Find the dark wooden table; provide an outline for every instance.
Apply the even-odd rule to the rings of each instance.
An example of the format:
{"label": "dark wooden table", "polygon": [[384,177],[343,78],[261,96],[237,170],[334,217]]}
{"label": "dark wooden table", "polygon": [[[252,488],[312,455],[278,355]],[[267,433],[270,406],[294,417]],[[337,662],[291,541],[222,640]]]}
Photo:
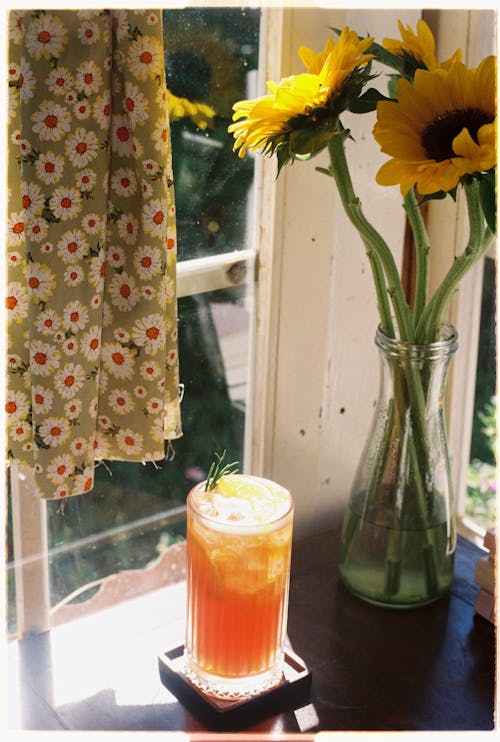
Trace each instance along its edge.
{"label": "dark wooden table", "polygon": [[[297,543],[294,547],[289,614],[289,641],[294,651],[303,658],[312,671],[311,691],[295,708],[259,719],[251,717],[243,731],[255,733],[309,733],[328,730],[493,730],[494,724],[495,633],[492,625],[474,614],[473,605],[478,588],[473,582],[474,567],[482,551],[463,539],[459,539],[454,582],[450,595],[429,606],[406,611],[394,611],[374,607],[351,596],[340,583],[337,570],[338,532],[328,532]],[[189,712],[159,680],[157,657],[183,639],[185,584],[178,583],[36,635],[9,644],[9,728],[39,730],[165,730],[201,733],[212,728]]]}

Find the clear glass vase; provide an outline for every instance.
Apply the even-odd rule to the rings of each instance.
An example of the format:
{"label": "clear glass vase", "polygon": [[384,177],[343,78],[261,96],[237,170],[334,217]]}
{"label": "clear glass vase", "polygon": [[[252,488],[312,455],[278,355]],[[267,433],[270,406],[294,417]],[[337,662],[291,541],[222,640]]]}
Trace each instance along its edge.
{"label": "clear glass vase", "polygon": [[444,410],[447,373],[451,359],[457,347],[457,333],[451,325],[446,325],[439,341],[426,345],[415,345],[386,337],[379,328],[375,341],[379,350],[381,370],[380,388],[371,431],[356,475],[342,530],[340,564],[341,578],[348,589],[361,598],[381,606],[406,608],[432,602],[446,592],[452,580],[456,536],[455,513]]}

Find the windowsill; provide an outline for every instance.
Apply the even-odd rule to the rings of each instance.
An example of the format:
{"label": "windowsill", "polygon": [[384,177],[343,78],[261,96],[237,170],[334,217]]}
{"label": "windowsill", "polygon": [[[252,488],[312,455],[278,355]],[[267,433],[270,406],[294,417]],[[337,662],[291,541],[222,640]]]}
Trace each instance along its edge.
{"label": "windowsill", "polygon": [[[477,587],[472,580],[477,558],[485,552],[459,537],[454,584],[449,595],[430,606],[408,611],[387,611],[362,602],[350,595],[339,582],[337,571],[338,532],[329,532],[300,541],[294,547],[289,616],[289,639],[294,650],[310,666],[313,678],[311,696],[302,708],[272,716],[246,729],[255,732],[312,732],[330,730],[491,730],[493,726],[495,658],[494,627],[473,613]],[[185,583],[179,582],[169,586],[9,645],[10,729],[139,730],[202,731],[203,727],[161,683],[156,662],[159,654],[183,641]]]}
{"label": "windowsill", "polygon": [[474,520],[467,516],[464,516],[457,520],[457,529],[459,534],[479,547],[483,546],[484,537],[487,529],[478,525]]}

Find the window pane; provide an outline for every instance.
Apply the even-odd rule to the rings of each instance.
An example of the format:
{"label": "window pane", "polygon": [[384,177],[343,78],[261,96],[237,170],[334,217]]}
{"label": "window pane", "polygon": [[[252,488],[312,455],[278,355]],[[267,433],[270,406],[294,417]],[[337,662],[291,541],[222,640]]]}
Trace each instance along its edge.
{"label": "window pane", "polygon": [[6,540],[7,562],[6,578],[7,600],[7,629],[9,634],[15,634],[17,630],[16,603],[16,596],[14,574],[13,564],[14,554],[12,534],[12,512],[10,495],[9,491],[6,501]]}
{"label": "window pane", "polygon": [[496,311],[496,261],[492,258],[485,258],[483,288],[474,411],[467,493],[465,512],[480,529],[486,529],[495,525],[497,504],[496,491],[496,448],[497,444],[496,433],[497,410],[496,389],[496,325],[495,321]]}
{"label": "window pane", "polygon": [[[64,502],[48,501],[51,598],[53,606],[79,587],[120,570],[143,568],[159,557],[164,548],[185,537],[184,503],[187,492],[198,481],[205,477],[213,453],[227,449],[228,460],[243,462],[245,402],[248,379],[248,354],[252,299],[244,286],[179,299],[179,353],[182,379],[185,385],[182,407],[183,437],[173,442],[174,458],[157,468],[151,463],[106,462],[97,469],[95,489],[86,495],[72,498]],[[87,593],[81,597],[87,599],[92,593]]]}
{"label": "window pane", "polygon": [[[164,25],[167,84],[172,94],[182,101],[189,101],[184,105],[184,116],[178,116],[183,110],[182,104],[171,109],[171,129],[178,229],[178,255],[180,260],[233,250],[244,246],[247,228],[247,199],[253,176],[253,160],[247,157],[242,160],[232,152],[233,140],[227,133],[234,102],[247,96],[257,68],[258,56],[259,10],[229,8],[164,10]],[[206,129],[199,129],[196,124],[205,110],[199,104],[210,107],[215,114]]]}

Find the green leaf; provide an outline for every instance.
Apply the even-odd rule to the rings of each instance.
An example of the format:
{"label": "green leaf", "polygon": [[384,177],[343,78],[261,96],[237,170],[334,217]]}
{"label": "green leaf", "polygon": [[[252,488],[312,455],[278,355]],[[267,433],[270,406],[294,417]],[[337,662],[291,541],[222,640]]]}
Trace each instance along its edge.
{"label": "green leaf", "polygon": [[210,466],[205,485],[205,491],[207,492],[215,488],[219,479],[223,476],[238,472],[238,462],[236,461],[226,465],[225,459],[226,455],[226,450],[224,450],[222,454],[215,453],[215,459]]}
{"label": "green leaf", "polygon": [[432,194],[429,194],[422,196],[418,203],[418,207],[432,200],[441,200],[446,198],[447,192],[442,190],[436,192]]}
{"label": "green leaf", "polygon": [[495,170],[493,169],[481,177],[479,189],[479,194],[481,206],[486,222],[488,226],[495,235],[496,233],[496,197]]}
{"label": "green leaf", "polygon": [[379,101],[388,100],[392,100],[381,93],[381,92],[374,88],[369,88],[365,93],[350,103],[348,107],[351,112],[356,113],[367,113],[375,110]]}
{"label": "green leaf", "polygon": [[367,55],[372,53],[377,61],[386,66],[397,70],[398,72],[403,73],[405,64],[404,60],[402,56],[395,55],[386,50],[383,46],[375,42],[366,50]]}
{"label": "green leaf", "polygon": [[388,88],[389,96],[393,99],[397,99],[397,87],[398,83],[402,76],[392,74],[388,76]]}
{"label": "green leaf", "polygon": [[280,147],[276,149],[276,154],[278,167],[277,172],[277,178],[280,173],[282,168],[291,160],[290,154],[287,147]]}
{"label": "green leaf", "polygon": [[333,177],[330,169],[321,167],[317,166],[314,170],[330,177]]}
{"label": "green leaf", "polygon": [[302,129],[291,132],[289,142],[289,150],[292,155],[310,155],[323,149],[327,144],[333,133],[331,129],[323,129],[318,127],[314,129]]}
{"label": "green leaf", "polygon": [[436,200],[441,200],[445,198],[449,195],[455,202],[456,200],[457,189],[456,187],[448,191],[441,190],[431,194],[424,195],[418,202],[418,207],[429,201]]}

